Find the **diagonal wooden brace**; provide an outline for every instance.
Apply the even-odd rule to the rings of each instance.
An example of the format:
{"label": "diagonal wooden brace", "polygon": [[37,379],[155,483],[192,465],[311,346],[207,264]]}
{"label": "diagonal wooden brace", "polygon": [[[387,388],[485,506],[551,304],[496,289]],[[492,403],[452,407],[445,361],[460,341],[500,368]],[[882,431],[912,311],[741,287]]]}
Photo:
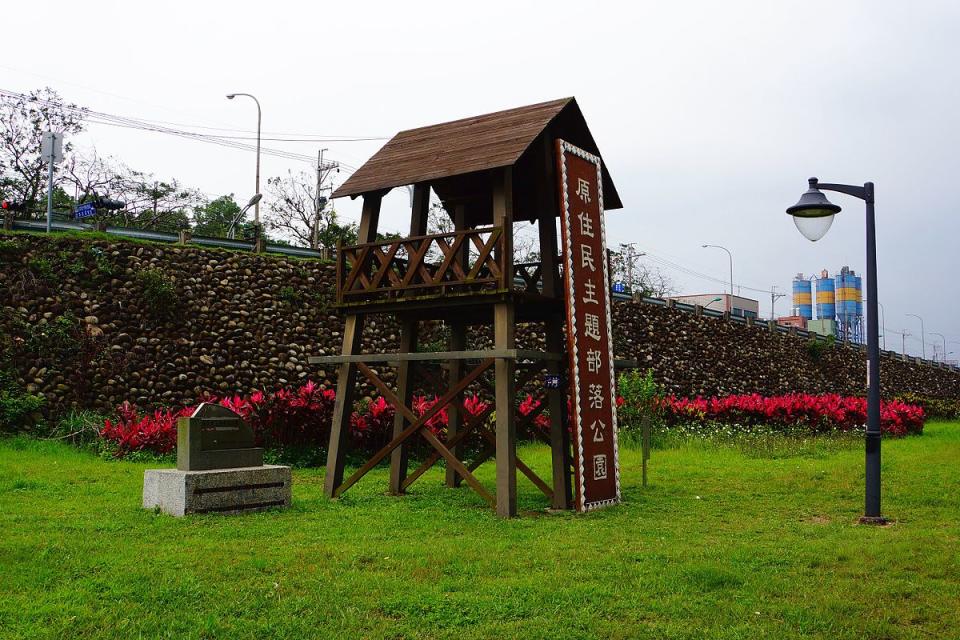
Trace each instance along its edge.
{"label": "diagonal wooden brace", "polygon": [[[447,444],[448,448],[452,448],[456,446],[470,435],[476,427],[484,422],[494,410],[496,406],[491,403],[483,412],[472,417],[469,423],[454,437],[449,440]],[[440,459],[441,455],[436,452],[428,457],[415,471],[406,478],[402,486],[403,490],[408,487],[428,470]]]}
{"label": "diagonal wooden brace", "polygon": [[[545,482],[531,469],[517,457],[516,459],[516,468],[520,471],[552,501],[553,497],[553,489]],[[487,430],[482,430],[482,435],[495,449],[496,443],[496,439],[494,434]]]}
{"label": "diagonal wooden brace", "polygon": [[[418,419],[397,397],[364,363],[357,363],[357,369],[365,375],[381,392],[386,400],[413,423],[401,433],[396,436],[336,489],[333,497],[338,497],[342,494],[390,454],[408,438],[426,425],[428,421],[450,402],[460,391],[471,383],[495,363],[495,359],[489,358],[483,361],[463,378],[460,385],[443,396],[427,411]],[[472,480],[479,485],[475,478],[471,475]]]}

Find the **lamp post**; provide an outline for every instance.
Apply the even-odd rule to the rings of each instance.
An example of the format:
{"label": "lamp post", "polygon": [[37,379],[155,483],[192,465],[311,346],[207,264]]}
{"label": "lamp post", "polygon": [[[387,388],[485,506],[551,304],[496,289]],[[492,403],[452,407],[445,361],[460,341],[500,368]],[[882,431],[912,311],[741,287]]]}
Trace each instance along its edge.
{"label": "lamp post", "polygon": [[868,181],[861,186],[838,184],[820,184],[817,178],[809,178],[809,189],[803,194],[797,204],[787,209],[799,231],[809,240],[816,241],[824,236],[832,224],[835,214],[841,211],[841,207],[830,202],[820,189],[839,192],[864,200],[866,207],[867,308],[867,378],[868,394],[867,421],[865,439],[865,511],[859,522],[867,524],[885,524],[886,520],[881,514],[881,481],[880,372],[877,287],[877,269],[874,201],[874,184]]}
{"label": "lamp post", "polygon": [[[960,346],[960,342],[954,341],[948,341],[948,344],[954,344]],[[948,355],[955,355],[959,352],[955,351],[951,351]]]}
{"label": "lamp post", "polygon": [[925,332],[923,319],[919,315],[911,313],[907,313],[906,316],[914,317],[920,320],[921,328],[921,332],[922,354],[924,359],[926,359],[925,344]]}
{"label": "lamp post", "polygon": [[941,337],[943,344],[943,361],[945,362],[947,353],[946,340],[945,336],[943,334],[935,332],[931,332],[930,335]]}
{"label": "lamp post", "polygon": [[[256,97],[248,93],[233,93],[225,96],[231,100],[238,96],[244,96],[253,99],[257,107],[257,134],[256,157],[256,173],[255,194],[261,194],[260,187],[260,166],[261,126],[261,116],[262,116],[260,104]],[[260,223],[259,206],[259,199],[255,205],[255,222],[259,228]]]}
{"label": "lamp post", "polygon": [[728,310],[732,315],[733,307],[732,299],[734,294],[733,281],[733,271],[732,254],[728,249],[720,245],[704,244],[701,248],[716,248],[721,249],[727,252],[729,260],[730,278],[730,297],[728,301]]}
{"label": "lamp post", "polygon": [[247,211],[252,207],[258,206],[258,204],[262,198],[262,194],[256,193],[250,200],[238,213],[232,220],[228,230],[228,239],[235,239],[235,230],[236,226],[245,216]]}

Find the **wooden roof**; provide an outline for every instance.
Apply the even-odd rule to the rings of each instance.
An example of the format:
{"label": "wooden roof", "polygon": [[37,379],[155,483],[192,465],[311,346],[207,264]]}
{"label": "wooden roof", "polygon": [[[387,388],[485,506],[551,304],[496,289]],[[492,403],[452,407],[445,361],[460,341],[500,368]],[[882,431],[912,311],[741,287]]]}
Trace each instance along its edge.
{"label": "wooden roof", "polygon": [[[364,193],[480,172],[515,165],[536,139],[550,126],[550,135],[563,138],[592,153],[600,155],[574,98],[570,97],[400,132],[388,142],[335,191],[332,197],[356,196]],[[622,208],[618,194],[604,165],[604,209]]]}

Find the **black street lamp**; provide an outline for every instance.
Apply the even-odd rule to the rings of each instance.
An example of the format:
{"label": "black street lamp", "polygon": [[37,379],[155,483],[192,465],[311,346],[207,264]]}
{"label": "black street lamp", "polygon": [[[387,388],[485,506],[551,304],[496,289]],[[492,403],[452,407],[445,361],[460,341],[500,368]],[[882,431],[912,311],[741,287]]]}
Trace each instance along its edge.
{"label": "black street lamp", "polygon": [[868,390],[867,421],[865,441],[866,454],[865,511],[859,522],[867,524],[886,524],[886,520],[881,514],[881,468],[880,379],[876,247],[874,201],[874,183],[866,182],[863,186],[819,183],[817,178],[809,178],[809,190],[803,194],[797,204],[787,209],[801,233],[812,242],[824,236],[832,224],[835,214],[841,211],[841,207],[830,202],[820,190],[836,191],[864,200],[866,204],[867,302],[867,376]]}

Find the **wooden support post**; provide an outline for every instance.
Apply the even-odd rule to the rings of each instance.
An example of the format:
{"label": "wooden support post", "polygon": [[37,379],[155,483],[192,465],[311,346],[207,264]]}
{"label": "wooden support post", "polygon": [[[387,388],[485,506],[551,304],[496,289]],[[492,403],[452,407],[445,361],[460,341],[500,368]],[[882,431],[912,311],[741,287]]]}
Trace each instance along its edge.
{"label": "wooden support post", "polygon": [[[538,189],[538,225],[542,271],[543,294],[555,297],[563,297],[557,262],[559,250],[556,219],[559,210],[556,199],[557,182],[555,178],[556,164],[553,153],[554,143],[550,135],[544,135],[542,147],[543,161],[542,181]],[[553,484],[552,509],[569,509],[572,504],[572,455],[569,436],[565,422],[565,389],[561,388],[547,390],[547,401],[550,418],[550,436]],[[558,315],[546,320],[546,329],[547,352],[563,354],[565,349],[562,327],[563,321],[562,316]],[[547,362],[547,372],[558,376],[566,372],[566,361]]]}
{"label": "wooden support post", "polygon": [[[404,443],[391,452],[390,494],[397,495],[404,493],[404,481],[406,477],[408,468],[408,448]],[[398,363],[397,376],[397,394],[404,406],[409,406],[412,400],[413,390],[411,370],[416,364],[405,360]],[[414,352],[417,348],[418,322],[414,320],[403,320],[401,323],[399,353],[406,353]],[[403,432],[406,426],[404,415],[398,410],[395,414],[393,430],[394,437]]]}
{"label": "wooden support post", "polygon": [[[573,504],[572,487],[572,454],[570,436],[566,422],[566,385],[561,384],[560,389],[548,389],[547,399],[550,421],[550,440],[552,460],[553,496],[552,508],[560,510],[571,509]],[[547,351],[554,353],[562,353],[564,340],[560,317],[548,323],[546,330]],[[547,362],[547,371],[558,376],[566,371],[564,364],[559,362]]]}
{"label": "wooden support post", "polygon": [[[342,485],[349,425],[353,402],[356,373],[356,364],[346,363],[340,366],[338,373],[337,390],[328,451],[324,490],[327,497],[331,498],[335,497],[337,488]],[[375,240],[378,224],[382,192],[364,194],[364,198],[358,237],[360,244]],[[363,315],[347,315],[344,329],[342,355],[354,355],[360,352],[364,322]]]}
{"label": "wooden support post", "polygon": [[[448,442],[454,441],[463,423],[465,416],[461,410],[462,393],[453,402],[448,410]],[[450,330],[449,351],[462,351],[466,349],[466,324],[458,320],[451,323]],[[458,359],[447,361],[449,388],[456,388],[463,375],[463,361]],[[466,231],[466,213],[465,206],[461,204],[456,206],[453,212],[453,223],[456,231]],[[452,466],[447,464],[445,478],[446,486],[452,488],[460,486],[462,478]],[[455,259],[462,269],[466,270],[468,262],[467,247],[464,243]],[[459,457],[458,447],[454,446],[448,446],[452,454]]]}
{"label": "wooden support post", "polygon": [[[513,517],[517,514],[516,473],[516,430],[514,400],[515,395],[514,384],[515,361],[507,358],[498,358],[495,365],[496,439],[496,480],[497,514],[502,517]],[[512,348],[515,341],[515,326],[514,309],[512,303],[500,303],[495,306],[495,342],[498,348]]]}
{"label": "wooden support post", "polygon": [[[516,430],[514,401],[515,391],[514,386],[515,360],[499,357],[495,362],[496,442],[496,503],[497,515],[501,517],[513,517],[517,514],[516,457]],[[503,228],[503,249],[499,261],[506,274],[513,274],[512,209],[512,167],[504,168],[495,180],[493,195],[493,216],[494,224]],[[515,349],[515,312],[512,300],[494,305],[494,341],[497,349]]]}
{"label": "wooden support post", "polygon": [[[448,441],[457,436],[465,417],[461,409],[463,397],[461,393],[453,402],[448,410]],[[449,351],[455,351],[466,350],[466,324],[460,321],[451,323],[450,330]],[[455,388],[462,378],[464,365],[462,360],[450,360],[448,364],[448,372],[449,388]],[[446,486],[452,488],[459,487],[462,480],[453,468],[448,465],[446,469]],[[459,454],[457,446],[450,446],[450,451],[455,455]]]}
{"label": "wooden support post", "polygon": [[[410,237],[426,235],[430,188],[429,183],[419,183],[414,186],[414,195],[412,203]],[[402,495],[408,468],[408,448],[406,444],[402,444],[391,452],[390,494]],[[411,376],[412,362],[400,361],[397,372],[397,394],[404,406],[408,406],[412,401],[413,387]],[[418,321],[410,319],[402,319],[399,352],[410,353],[417,350]],[[404,431],[406,425],[403,413],[398,411],[395,415],[393,432],[394,438]]]}

